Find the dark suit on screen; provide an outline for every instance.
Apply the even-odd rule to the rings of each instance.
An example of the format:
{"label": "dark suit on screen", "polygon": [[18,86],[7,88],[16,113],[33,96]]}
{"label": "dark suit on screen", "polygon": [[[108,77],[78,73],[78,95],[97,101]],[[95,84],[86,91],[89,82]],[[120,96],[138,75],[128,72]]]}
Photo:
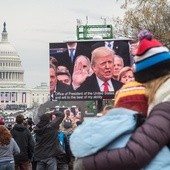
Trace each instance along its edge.
{"label": "dark suit on screen", "polygon": [[[115,40],[113,44],[113,46],[112,50],[114,50],[117,56],[118,55],[122,57],[124,62],[124,66],[130,66],[130,57],[129,46],[128,42],[126,42],[122,40]],[[98,42],[92,45],[92,50],[93,50],[99,47],[105,46],[105,41],[102,41]]]}
{"label": "dark suit on screen", "polygon": [[56,92],[65,93],[69,91],[70,86],[61,82],[62,81],[57,81],[56,89],[55,90],[53,94],[51,94],[50,99],[52,101],[56,99]]}
{"label": "dark suit on screen", "polygon": [[63,93],[68,91],[68,90],[70,86],[60,81],[57,81],[56,90],[58,92],[63,92]]}
{"label": "dark suit on screen", "polygon": [[75,59],[78,57],[76,56],[83,55],[87,56],[90,60],[91,58],[91,49],[86,47],[87,46],[84,46],[79,43],[77,43],[77,46],[75,50],[75,57],[74,55],[73,63],[72,63],[70,58],[69,56],[69,52],[68,50],[66,45],[66,48],[67,50],[62,53],[57,54],[53,55],[57,60],[58,62],[59,67],[61,65],[62,65],[67,67],[71,75],[72,75],[73,71],[73,66],[74,68]]}
{"label": "dark suit on screen", "polygon": [[[78,89],[75,90],[78,92],[100,92],[100,88],[98,84],[97,79],[95,74],[93,74],[89,77],[87,77],[87,78],[81,85]],[[116,80],[112,79],[111,80],[112,84],[114,88],[114,93],[122,87],[123,83],[120,82]],[[110,96],[110,98],[113,98],[113,96]]]}

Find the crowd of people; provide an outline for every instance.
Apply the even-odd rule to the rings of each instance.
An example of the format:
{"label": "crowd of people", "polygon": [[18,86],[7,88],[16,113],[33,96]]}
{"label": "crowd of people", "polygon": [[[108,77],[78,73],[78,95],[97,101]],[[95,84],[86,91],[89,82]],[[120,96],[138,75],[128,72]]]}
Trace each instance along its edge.
{"label": "crowd of people", "polygon": [[38,117],[38,120],[36,124],[32,121],[30,124],[31,118],[26,119],[23,115],[20,114],[16,116],[15,124],[9,129],[7,123],[6,125],[2,119],[0,119],[0,170],[48,170],[72,170],[75,158],[71,151],[70,146],[69,139],[74,130],[83,122],[82,114],[79,108],[74,109],[74,112],[68,108],[61,111],[57,109],[53,108],[51,110],[45,111],[42,115]]}
{"label": "crowd of people", "polygon": [[[131,58],[130,66],[123,63],[123,58],[119,55],[115,54],[113,50],[100,44],[95,44],[90,60],[84,53],[71,61],[75,64],[71,74],[68,67],[59,65],[58,61],[53,57],[50,58],[50,90],[52,100],[56,90],[72,90],[78,91],[83,88],[90,87],[101,91],[110,90],[115,91],[114,101],[112,105],[105,106],[99,116],[92,119],[84,121],[80,109],[76,109],[75,112],[68,108],[62,111],[55,108],[55,101],[50,101],[40,106],[36,121],[31,128],[22,115],[16,116],[16,124],[9,129],[4,124],[0,119],[0,170],[77,170],[104,170],[108,169],[125,170],[136,170],[140,169],[153,170],[170,170],[170,151],[169,147],[170,143],[170,85],[170,52],[161,42],[154,38],[153,34],[146,30],[142,30],[138,35],[138,42],[132,47],[133,59]],[[57,77],[67,73],[70,84],[65,78]],[[108,84],[107,89],[102,85],[106,80]],[[92,80],[96,80],[96,87]],[[77,47],[76,43],[71,46]],[[107,45],[112,42],[107,42]]]}

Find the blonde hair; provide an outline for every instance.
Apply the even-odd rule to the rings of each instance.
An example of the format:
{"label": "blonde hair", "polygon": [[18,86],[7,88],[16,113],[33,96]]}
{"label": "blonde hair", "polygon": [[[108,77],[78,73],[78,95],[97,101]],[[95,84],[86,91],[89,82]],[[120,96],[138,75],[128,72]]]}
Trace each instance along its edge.
{"label": "blonde hair", "polygon": [[103,56],[107,56],[112,55],[114,60],[114,53],[115,55],[114,51],[106,47],[98,47],[100,48],[96,48],[96,49],[92,51],[91,64],[94,65],[95,65],[96,61],[101,57]]}
{"label": "blonde hair", "polygon": [[154,100],[156,92],[162,84],[168,80],[169,78],[170,80],[170,74],[164,76],[162,76],[156,79],[150,81],[146,83],[144,83],[147,91],[146,91],[148,98],[148,104],[152,103]]}
{"label": "blonde hair", "polygon": [[118,78],[117,80],[120,81],[122,77],[126,72],[131,71],[132,71],[133,74],[134,72],[133,68],[129,67],[130,66],[126,66],[122,68],[119,73]]}

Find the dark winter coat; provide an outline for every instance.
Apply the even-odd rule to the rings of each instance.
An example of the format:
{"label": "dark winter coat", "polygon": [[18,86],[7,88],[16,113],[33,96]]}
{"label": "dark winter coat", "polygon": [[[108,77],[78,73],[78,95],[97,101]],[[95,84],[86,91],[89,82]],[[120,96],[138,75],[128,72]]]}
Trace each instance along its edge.
{"label": "dark winter coat", "polygon": [[34,151],[34,142],[31,134],[29,130],[22,124],[15,124],[12,130],[11,131],[13,137],[18,145],[20,149],[20,153],[14,156],[15,162],[17,163],[26,162],[32,159]]}
{"label": "dark winter coat", "polygon": [[170,102],[166,102],[158,104],[154,107],[150,113],[150,115],[143,125],[138,128],[132,136],[127,144],[125,148],[111,150],[109,151],[105,151],[99,152],[99,153],[89,157],[83,158],[83,164],[85,169],[88,170],[107,170],[105,169],[113,170],[111,169],[120,170],[137,170],[142,168],[147,165],[162,148],[170,143]]}
{"label": "dark winter coat", "polygon": [[59,125],[62,121],[64,117],[64,114],[61,113],[60,115],[58,114],[56,119],[51,122],[43,127],[39,128],[40,127],[36,126],[34,131],[35,133],[36,142],[35,147],[35,156],[34,154],[35,161],[39,161],[44,159],[52,157],[56,157],[59,153],[61,151],[59,147],[58,133]]}

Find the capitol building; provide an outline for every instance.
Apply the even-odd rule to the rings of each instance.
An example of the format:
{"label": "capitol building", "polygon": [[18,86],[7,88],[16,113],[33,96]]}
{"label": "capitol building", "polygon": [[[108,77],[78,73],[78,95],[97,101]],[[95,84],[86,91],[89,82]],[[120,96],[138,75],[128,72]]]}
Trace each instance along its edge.
{"label": "capitol building", "polygon": [[39,105],[45,102],[49,99],[49,88],[46,83],[41,83],[41,85],[34,88],[27,88],[25,83],[24,82],[24,69],[22,66],[22,62],[18,53],[14,46],[8,41],[8,34],[6,28],[6,23],[3,24],[2,38],[0,44],[0,108],[6,109],[25,108],[30,108],[34,106],[35,105]]}

